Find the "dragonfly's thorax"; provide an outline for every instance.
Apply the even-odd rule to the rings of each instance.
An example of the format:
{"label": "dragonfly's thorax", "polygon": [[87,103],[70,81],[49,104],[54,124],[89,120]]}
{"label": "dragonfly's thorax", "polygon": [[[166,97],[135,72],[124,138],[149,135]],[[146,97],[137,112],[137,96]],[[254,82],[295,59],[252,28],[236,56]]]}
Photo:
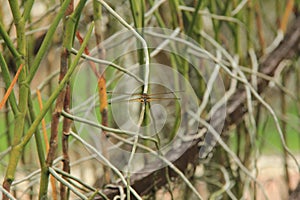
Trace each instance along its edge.
{"label": "dragonfly's thorax", "polygon": [[142,103],[146,103],[148,100],[149,96],[145,93],[144,92],[141,96],[140,101]]}

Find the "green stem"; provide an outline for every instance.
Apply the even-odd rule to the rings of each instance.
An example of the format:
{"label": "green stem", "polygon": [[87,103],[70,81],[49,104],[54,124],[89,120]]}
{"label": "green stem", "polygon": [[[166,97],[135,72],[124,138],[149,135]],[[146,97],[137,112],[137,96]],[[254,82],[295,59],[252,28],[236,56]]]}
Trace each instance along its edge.
{"label": "green stem", "polygon": [[48,100],[39,114],[33,122],[31,126],[25,135],[22,141],[18,146],[25,146],[28,142],[37,128],[39,124],[59,94],[69,80],[75,69],[80,59],[81,55],[82,55],[90,37],[94,26],[94,24],[92,24],[89,29],[85,38],[79,50],[77,55],[75,56],[74,60],[71,65],[65,76],[49,98]]}
{"label": "green stem", "polygon": [[[12,156],[10,158],[6,175],[6,180],[10,183],[14,180],[15,170],[22,152],[25,146],[31,138],[33,134],[34,134],[40,123],[43,118],[61,91],[69,80],[76,67],[85,48],[88,42],[92,32],[94,25],[92,24],[89,29],[80,49],[73,62],[70,68],[67,72],[65,76],[56,89],[52,94],[46,103],[44,107],[37,117],[36,117],[31,126],[25,135],[22,141],[17,145],[13,146],[11,153]],[[17,122],[16,125],[18,124]]]}
{"label": "green stem", "polygon": [[[157,24],[158,22],[159,27],[164,28],[166,28],[165,21],[164,23],[163,19],[158,11],[159,10],[155,10],[154,14],[156,18]],[[154,4],[153,0],[150,0],[149,3],[152,8]]]}
{"label": "green stem", "polygon": [[253,16],[254,11],[253,6],[253,2],[249,1],[247,7],[247,16],[246,23],[248,28],[247,35],[247,43],[248,49],[250,49],[254,48],[254,46],[251,40],[251,37],[254,31],[253,32],[254,28],[253,26],[254,22],[254,14]]}
{"label": "green stem", "polygon": [[72,47],[75,35],[77,23],[83,8],[87,0],[81,0],[78,4],[76,8],[72,14],[68,17],[66,21],[64,38],[63,43],[63,47],[65,47],[69,53],[70,52],[71,52]]}
{"label": "green stem", "polygon": [[[24,59],[25,55],[26,51],[26,47],[25,28],[25,21],[23,17],[21,16],[19,4],[17,0],[10,0],[9,2],[11,10],[16,28],[17,38],[17,48],[18,54],[22,56],[22,59]],[[17,60],[17,66],[20,66],[21,62],[24,62],[24,60],[23,61],[19,60]],[[21,71],[20,78],[25,75],[25,74],[21,72],[27,71],[25,69]]]}
{"label": "green stem", "polygon": [[[16,62],[17,66],[24,65],[22,70],[18,78],[19,86],[19,98],[18,111],[15,115],[15,122],[13,139],[12,144],[12,150],[10,156],[9,163],[7,167],[6,174],[3,184],[4,188],[10,191],[11,184],[14,179],[14,175],[16,171],[17,164],[21,155],[23,149],[18,148],[17,145],[20,143],[24,129],[25,117],[27,112],[28,102],[29,86],[26,82],[26,69],[27,67],[25,62],[26,52],[25,24],[25,22],[20,13],[18,1],[16,0],[9,1],[11,10],[13,15],[14,23],[16,28],[17,40],[17,47],[18,55],[21,55],[21,59],[17,59]],[[7,199],[7,196],[4,196],[4,199]]]}
{"label": "green stem", "polygon": [[[235,39],[235,51],[238,56],[239,54],[240,59],[242,56],[242,51],[240,43],[241,39],[240,28],[238,24],[234,24],[233,27],[233,32],[235,37],[234,41]],[[237,12],[236,18],[239,19],[241,18],[240,14],[241,16],[240,11],[238,14]],[[233,6],[235,7],[238,5],[234,2],[233,1]]]}
{"label": "green stem", "polygon": [[97,0],[93,0],[93,14],[95,26],[95,33],[96,41],[98,49],[99,50],[101,50],[101,47],[99,45],[101,42],[103,38],[102,37],[102,30],[101,26],[102,26],[101,22],[102,16],[102,5],[98,3],[97,4]]}
{"label": "green stem", "polygon": [[27,21],[30,16],[30,13],[33,6],[34,0],[26,0],[25,2],[23,16],[24,20]]}
{"label": "green stem", "polygon": [[[54,92],[53,92],[48,101],[45,105],[43,111],[42,109],[41,113],[33,123],[23,140],[24,141],[28,140],[31,136],[33,131],[40,122],[42,118],[38,118],[43,116],[47,111],[50,107],[53,102],[61,93],[61,92],[65,87],[65,86],[69,81],[72,74],[75,69],[84,50],[86,46],[92,32],[94,25],[92,24],[85,38],[79,51],[70,67],[65,75]],[[50,147],[45,165],[42,169],[42,172],[40,184],[40,191],[39,198],[42,199],[47,197],[48,184],[49,174],[49,168],[52,163],[52,160],[47,160],[49,159],[50,151],[57,150],[52,148],[51,144]],[[67,34],[70,37],[71,37],[72,34],[66,32],[73,32],[73,34],[76,30],[75,31],[76,20],[70,20],[73,18],[69,18],[66,22],[66,31],[65,33],[64,48],[72,48],[69,46],[72,46],[73,39],[71,38],[67,38]],[[68,29],[67,27],[72,28],[74,29]],[[52,134],[51,137],[52,139]]]}
{"label": "green stem", "polygon": [[[45,153],[43,147],[43,141],[41,137],[41,133],[40,133],[39,129],[36,129],[34,136],[35,136],[36,146],[38,154],[39,162],[42,169],[45,165],[44,161],[45,159]],[[36,116],[33,107],[33,103],[31,98],[29,98],[28,101],[29,112],[31,121],[35,120]]]}
{"label": "green stem", "polygon": [[198,0],[198,2],[194,12],[193,15],[191,23],[190,23],[188,28],[187,35],[191,36],[191,34],[193,30],[193,28],[195,24],[197,19],[199,19],[198,14],[198,12],[200,8],[202,1],[203,0]]}
{"label": "green stem", "polygon": [[77,5],[77,6],[71,16],[72,20],[74,20],[75,23],[80,16],[84,7],[86,2],[88,1],[86,0],[80,0]]}
{"label": "green stem", "polygon": [[66,10],[71,0],[65,0],[62,5],[61,8],[57,14],[50,27],[38,52],[32,64],[30,73],[27,78],[27,82],[30,83],[32,80],[43,58],[46,53],[55,34],[56,29],[60,21],[63,17]]}
{"label": "green stem", "polygon": [[[220,22],[218,20],[214,19],[212,19],[213,28],[214,32],[214,37],[216,41],[219,41],[219,37],[218,33],[219,33],[218,29]],[[216,3],[215,1],[211,1],[208,7],[210,11],[211,12],[213,13],[216,9]]]}
{"label": "green stem", "polygon": [[171,11],[172,23],[172,27],[175,28],[180,27],[181,30],[183,30],[183,27],[182,14],[179,8],[179,0],[169,0],[170,9]]}
{"label": "green stem", "polygon": [[16,59],[20,59],[21,57],[21,56],[17,50],[14,46],[14,45],[9,36],[5,30],[3,25],[0,21],[0,33],[4,41],[5,41],[5,45],[8,47],[12,54]]}
{"label": "green stem", "polygon": [[[138,33],[143,36],[143,29],[140,28],[143,28],[144,26],[144,14],[145,10],[144,0],[137,0],[139,1],[134,0],[130,0],[131,11],[136,29],[141,29],[142,30],[137,30]],[[139,63],[141,65],[145,64],[144,63],[144,53],[141,42],[137,42],[137,51]],[[142,68],[140,72],[142,74],[140,75],[144,74],[144,72]]]}
{"label": "green stem", "polygon": [[[8,67],[2,54],[0,52],[0,59],[1,73],[6,86],[6,88],[10,88],[9,87],[11,83],[10,73],[9,72]],[[15,96],[14,92],[10,92],[12,93],[9,96],[9,100],[13,113],[16,115],[18,111],[17,101]]]}
{"label": "green stem", "polygon": [[134,22],[134,24],[136,28],[140,28],[144,27],[144,11],[145,6],[144,4],[144,0],[130,0],[130,4],[131,8],[130,10],[131,10]]}
{"label": "green stem", "polygon": [[15,23],[15,24],[19,24],[18,23],[21,18],[20,8],[19,3],[17,0],[10,0],[9,2],[11,10]]}

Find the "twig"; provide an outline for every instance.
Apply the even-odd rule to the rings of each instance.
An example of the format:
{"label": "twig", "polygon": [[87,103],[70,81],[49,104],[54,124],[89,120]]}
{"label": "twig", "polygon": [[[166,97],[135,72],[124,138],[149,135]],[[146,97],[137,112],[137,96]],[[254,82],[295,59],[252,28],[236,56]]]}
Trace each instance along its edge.
{"label": "twig", "polygon": [[[282,60],[292,58],[300,49],[298,45],[300,40],[300,18],[297,18],[295,22],[281,44],[270,54],[266,57],[264,61],[260,64],[261,73],[269,76],[273,76],[275,70],[278,65]],[[244,103],[246,99],[244,88],[240,88],[235,90],[234,94],[232,94],[228,101],[227,108],[227,118],[224,129],[226,129],[232,125],[240,123],[240,122],[247,110],[244,106]],[[161,175],[162,171],[161,170],[157,170],[152,173],[143,173],[143,176],[137,175],[131,178],[132,182],[131,185],[137,187],[141,194],[145,194],[152,188],[157,188],[165,184],[166,181],[162,174],[161,179],[154,184],[149,186],[149,179],[152,184],[153,177],[157,177],[153,174]],[[192,156],[198,155],[197,146],[200,139],[198,139],[174,162],[176,166],[180,165],[180,169],[184,170],[186,165],[189,163],[194,163],[196,158]],[[184,40],[176,38],[172,38],[171,40],[178,41],[183,44],[187,44],[193,49],[205,55],[210,55],[206,51]],[[267,85],[268,85],[269,81],[260,78],[256,81],[258,82],[257,91],[258,93],[262,93]],[[107,196],[111,197],[117,194],[115,190],[109,190],[104,192]],[[159,37],[164,38],[170,38],[161,34],[146,32],[148,34]],[[237,80],[246,81],[238,77],[229,70],[231,76],[237,77]],[[218,62],[218,60],[213,57],[209,56],[213,61]],[[157,163],[151,163],[155,166],[157,166]],[[221,61],[220,65],[225,65]]]}
{"label": "twig", "polygon": [[146,42],[136,30],[132,27],[121,17],[104,1],[102,0],[98,0],[108,11],[110,13],[124,26],[128,29],[139,39],[142,44],[144,53],[145,60],[145,64],[144,83],[144,89],[143,93],[147,94],[148,90],[149,77],[150,71],[150,61],[148,47]]}
{"label": "twig", "polygon": [[[44,142],[46,147],[46,152],[50,151],[49,150],[49,142],[47,134],[46,125],[45,119],[43,117],[42,122],[42,130],[44,138]],[[57,200],[57,194],[55,178],[52,176],[50,176],[50,180],[52,189],[53,193],[52,191],[52,196],[53,200]],[[36,92],[37,96],[40,109],[41,111],[43,108],[43,107],[41,95],[39,89],[37,89]]]}
{"label": "twig", "polygon": [[[112,132],[118,134],[126,134],[130,136],[134,136],[138,133],[124,130],[116,129],[104,126],[102,124],[96,123],[93,122],[86,119],[81,118],[70,114],[65,112],[66,111],[62,111],[62,115],[65,117],[67,117],[75,121],[76,121],[80,122],[85,123],[94,127],[102,129],[108,132]],[[142,139],[151,141],[157,143],[157,140],[151,137],[140,135],[139,137]]]}
{"label": "twig", "polygon": [[258,185],[261,189],[266,199],[268,199],[266,192],[264,189],[263,185],[254,177],[252,175],[248,170],[242,163],[235,153],[231,150],[221,138],[218,132],[209,124],[204,120],[198,117],[198,116],[191,112],[188,113],[193,116],[195,118],[204,126],[208,129],[208,130],[214,137],[217,141],[222,147],[233,159],[236,163],[242,170],[245,174],[258,184]]}
{"label": "twig", "polygon": [[21,64],[20,67],[19,67],[17,72],[11,83],[4,96],[0,103],[0,111],[5,104],[10,94],[13,89],[14,86],[17,81],[21,71],[23,67],[23,64]]}
{"label": "twig", "polygon": [[73,180],[79,183],[88,189],[94,192],[96,192],[100,195],[105,199],[107,199],[107,197],[95,188],[90,186],[80,179],[76,177],[71,175],[72,174],[66,173],[67,172],[61,170],[58,168],[53,167],[54,170],[58,173],[64,176],[66,180],[66,178],[68,178]]}
{"label": "twig", "polygon": [[[180,176],[188,186],[195,194],[199,199],[203,199],[202,198],[198,192],[191,183],[185,176],[183,172],[182,173],[182,169],[185,165],[184,163],[180,170],[179,168],[169,160],[174,158],[167,158],[163,156],[158,152],[153,150],[150,148],[139,143],[136,143],[137,147],[142,149],[145,150],[153,155],[158,158],[169,167],[172,169],[171,175],[174,176],[174,173]],[[144,174],[138,174],[140,173],[135,174],[138,176],[132,176],[131,180],[135,183],[131,185],[138,190],[143,194],[144,193],[140,191],[140,188],[147,187],[152,187],[154,186],[152,181],[154,181],[152,179],[148,179],[149,183],[145,185],[139,185],[142,184],[137,182],[139,182],[138,180],[140,175],[146,179],[152,176],[153,174],[151,173],[155,173],[158,177],[164,176],[165,178],[165,168],[159,168],[159,170],[155,172],[150,171],[150,176],[148,173]],[[127,144],[134,145],[135,143],[117,135],[111,132],[111,136]],[[153,167],[157,168],[158,167],[162,165],[161,161],[157,164],[154,163],[154,165],[150,164],[150,165],[146,167],[150,169]],[[164,182],[161,182],[162,178],[159,178],[156,183],[155,185],[158,186],[157,184],[164,184]],[[110,198],[118,194],[112,193],[108,193],[108,197]],[[176,160],[176,163],[180,163],[180,160]],[[188,143],[181,145],[184,146],[190,143],[188,141]],[[122,179],[122,183],[124,184],[124,182]],[[170,155],[168,155],[172,157],[174,156]],[[193,151],[195,150],[193,147]],[[157,174],[158,172],[160,175]]]}
{"label": "twig", "polygon": [[294,6],[295,1],[293,0],[288,0],[287,4],[285,8],[285,12],[284,13],[281,20],[279,29],[284,33],[286,32],[288,22],[289,18],[292,13]]}
{"label": "twig", "polygon": [[8,197],[6,198],[9,198],[11,200],[18,200],[16,199],[5,189],[0,185],[0,191]]}
{"label": "twig", "polygon": [[[123,184],[127,185],[126,179],[125,178],[119,170],[113,165],[112,165],[110,161],[108,160],[92,146],[88,143],[85,141],[79,136],[73,132],[71,131],[70,133],[74,138],[78,140],[83,144],[90,149],[99,156],[100,159],[112,169],[112,171],[116,173],[121,179],[123,183]],[[142,200],[142,199],[134,189],[129,185],[129,188],[132,193],[137,199]]]}
{"label": "twig", "polygon": [[[282,130],[280,126],[278,118],[275,112],[271,106],[259,95],[258,91],[253,88],[250,84],[245,76],[241,71],[242,70],[238,69],[236,63],[233,58],[231,58],[230,54],[222,47],[208,35],[206,33],[202,32],[202,36],[203,35],[214,45],[219,49],[221,50],[224,55],[232,64],[233,68],[237,69],[238,72],[241,77],[241,80],[239,77],[239,80],[245,84],[246,93],[248,102],[249,102],[249,98],[250,92],[259,100],[264,107],[269,111],[273,118],[279,135],[281,139],[282,144],[287,153],[291,156],[297,165],[298,167],[299,172],[300,170],[300,165],[296,158],[287,146],[285,141],[284,138]],[[232,72],[226,69],[225,69],[231,76]],[[220,65],[224,68],[225,67],[226,68],[224,65]],[[248,109],[252,107],[253,106],[249,106]]]}
{"label": "twig", "polygon": [[69,183],[64,179],[59,176],[52,167],[49,167],[49,171],[51,174],[52,175],[59,181],[66,186],[78,196],[82,199],[88,199],[87,197],[76,190],[76,188],[75,188]]}
{"label": "twig", "polygon": [[[136,80],[141,83],[144,83],[144,81],[131,72],[120,66],[114,63],[109,61],[96,58],[90,56],[86,54],[82,54],[82,56],[81,57],[87,60],[97,63],[106,65],[111,66],[118,70],[127,74],[132,77]],[[72,48],[71,52],[76,55],[77,55],[78,51],[76,49]]]}

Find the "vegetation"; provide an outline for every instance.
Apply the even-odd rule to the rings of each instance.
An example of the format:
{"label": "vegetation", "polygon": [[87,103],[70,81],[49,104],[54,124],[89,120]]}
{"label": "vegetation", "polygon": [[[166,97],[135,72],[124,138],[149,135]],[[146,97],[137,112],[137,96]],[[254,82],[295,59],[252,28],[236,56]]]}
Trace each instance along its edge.
{"label": "vegetation", "polygon": [[[296,185],[291,178],[299,175],[300,166],[296,156],[299,151],[300,81],[299,56],[300,29],[299,2],[291,0],[202,0],[180,0],[116,1],[94,0],[34,1],[2,0],[0,6],[0,63],[1,69],[0,84],[1,88],[0,119],[0,176],[3,183],[0,189],[4,199],[116,199],[163,199],[272,199],[272,194],[260,178],[263,172],[259,164],[266,155],[282,159],[280,170],[284,169],[284,185],[287,189],[282,194],[285,200],[294,189]],[[297,198],[297,190],[289,198]]]}

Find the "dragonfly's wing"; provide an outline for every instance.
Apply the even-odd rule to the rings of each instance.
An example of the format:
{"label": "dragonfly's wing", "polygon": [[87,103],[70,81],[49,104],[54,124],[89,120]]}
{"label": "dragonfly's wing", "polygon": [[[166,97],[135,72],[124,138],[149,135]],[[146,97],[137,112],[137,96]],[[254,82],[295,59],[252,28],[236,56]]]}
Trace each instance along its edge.
{"label": "dragonfly's wing", "polygon": [[174,98],[171,97],[169,98],[165,97],[157,98],[153,97],[155,98],[148,98],[147,101],[149,102],[153,101],[168,100],[180,100],[180,98],[172,97]]}
{"label": "dragonfly's wing", "polygon": [[142,98],[138,97],[140,98],[126,99],[118,100],[114,101],[110,101],[109,104],[115,103],[130,102],[138,102],[142,103],[143,102]]}
{"label": "dragonfly's wing", "polygon": [[162,92],[149,94],[149,96],[152,95],[157,95],[170,94],[174,94],[184,92],[182,91],[171,91],[167,92]]}
{"label": "dragonfly's wing", "polygon": [[141,93],[131,93],[121,92],[117,92],[107,91],[107,94],[111,94],[112,96],[112,94],[121,95],[127,95],[131,96],[142,95]]}
{"label": "dragonfly's wing", "polygon": [[[124,93],[106,92],[109,94],[115,94],[120,95],[120,98],[117,100],[109,102],[109,104],[113,103],[124,102],[138,102],[142,103],[147,102],[165,100],[180,100],[180,98],[174,97],[164,97],[161,95],[170,94],[174,94],[174,91],[172,92],[168,92],[156,93],[149,94],[133,93],[132,94],[128,93]],[[124,98],[126,98],[126,99],[122,99],[122,95],[124,95]],[[125,97],[128,95],[130,95],[130,97],[128,98]],[[181,92],[179,91],[175,91],[176,92]],[[138,96],[139,97],[134,97],[134,96]],[[131,97],[133,98],[130,98]]]}
{"label": "dragonfly's wing", "polygon": [[150,98],[143,98],[140,97],[136,98],[126,99],[114,101],[109,102],[109,104],[113,103],[126,102],[137,102],[144,103],[145,101],[148,102],[156,101],[169,100],[180,100],[180,98],[163,98],[165,97],[158,98],[154,98],[148,97]]}
{"label": "dragonfly's wing", "polygon": [[168,94],[174,94],[179,93],[184,91],[177,91],[163,92],[157,93],[145,94],[139,93],[141,92],[134,93],[118,92],[107,91],[107,94],[110,94],[123,95],[137,96],[138,95],[143,96],[141,95],[148,96],[154,96]]}
{"label": "dragonfly's wing", "polygon": [[[182,91],[171,91],[169,92],[163,92],[155,93],[147,94],[143,94],[144,96],[153,97],[153,98],[157,96],[160,96],[158,97],[157,98],[161,97],[159,98],[165,98],[161,95],[166,95],[171,94],[175,95],[177,93],[184,92]],[[177,98],[175,97],[174,97],[172,98]]]}

